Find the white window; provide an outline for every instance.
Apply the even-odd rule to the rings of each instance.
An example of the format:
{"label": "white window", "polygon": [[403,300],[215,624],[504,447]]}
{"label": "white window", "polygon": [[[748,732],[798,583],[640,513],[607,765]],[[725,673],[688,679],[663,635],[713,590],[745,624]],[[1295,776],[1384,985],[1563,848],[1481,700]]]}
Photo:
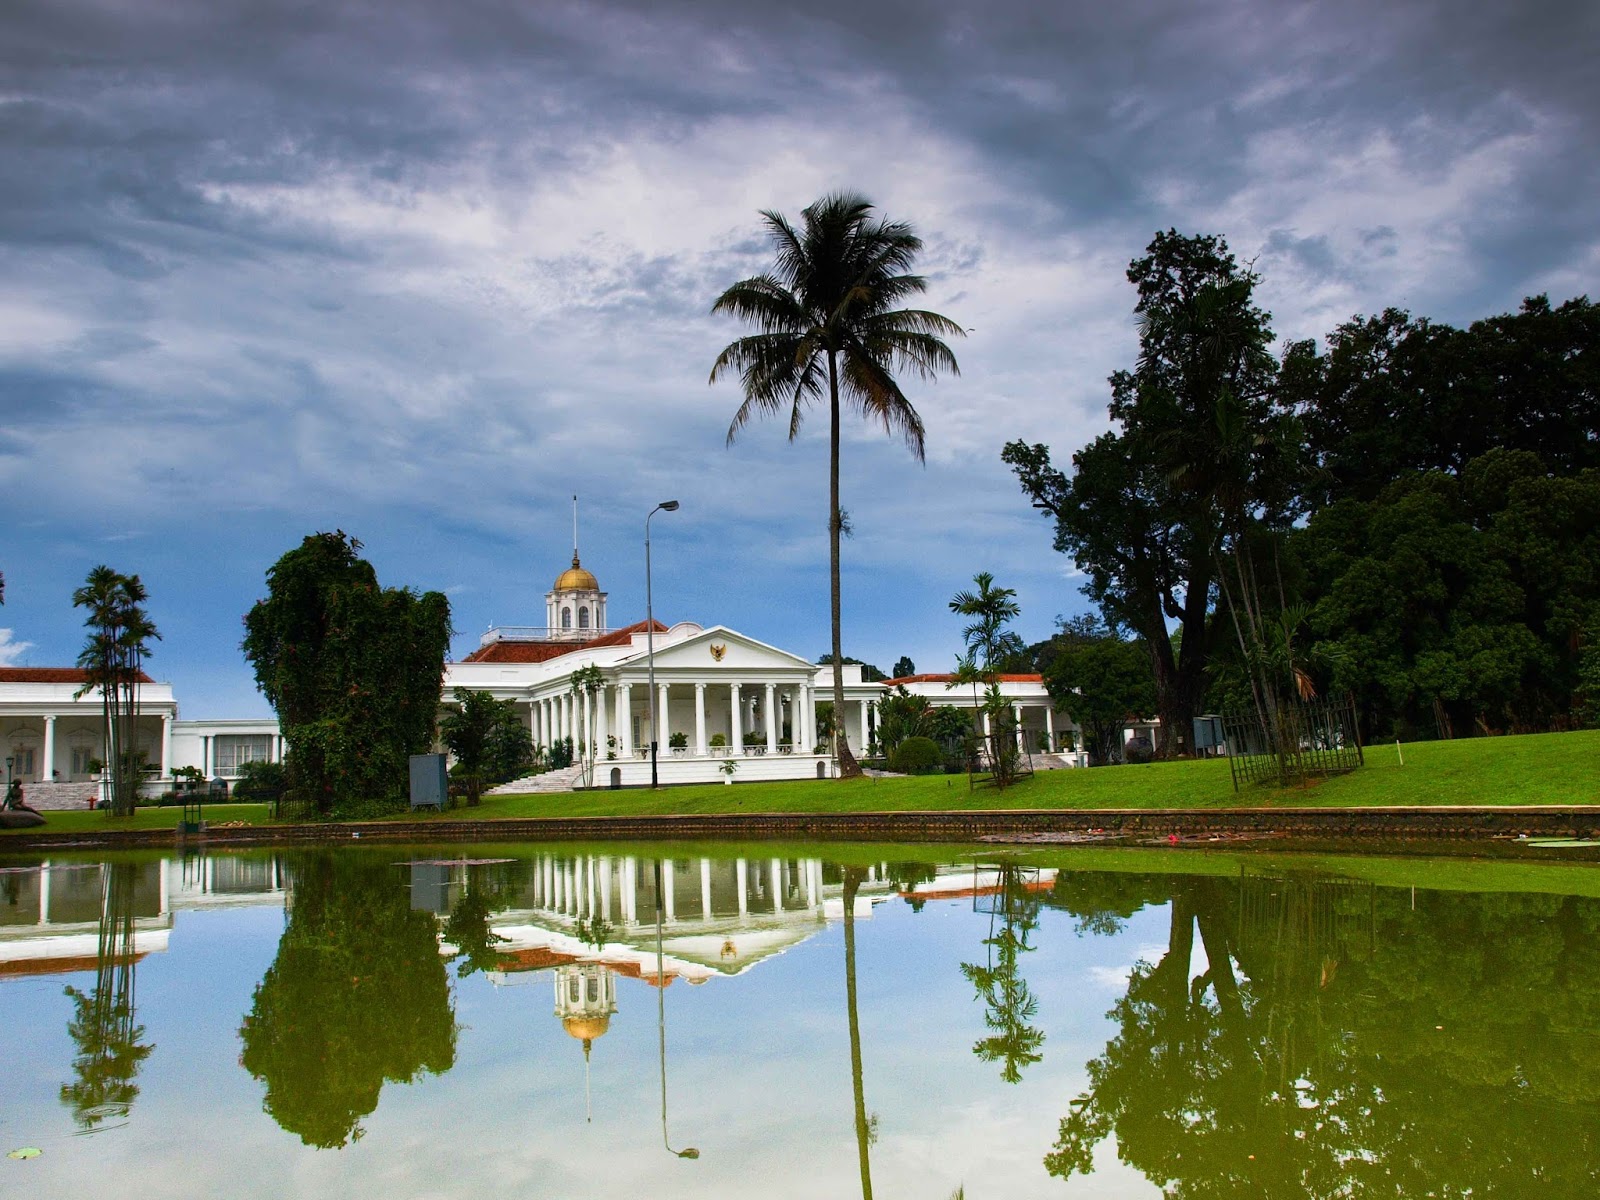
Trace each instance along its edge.
{"label": "white window", "polygon": [[572,628],[572,613],[570,608],[563,608],[561,611],[561,628],[565,630]]}
{"label": "white window", "polygon": [[13,778],[32,776],[35,771],[35,752],[33,747],[17,745],[12,747],[10,755],[10,769]]}
{"label": "white window", "polygon": [[71,748],[71,770],[73,775],[87,775],[91,773],[90,762],[97,757],[93,747],[88,746],[76,746]]}
{"label": "white window", "polygon": [[590,615],[587,607],[580,607],[578,611],[578,620],[580,629],[587,629],[590,625]]}
{"label": "white window", "polygon": [[237,775],[241,766],[247,762],[271,761],[272,735],[217,735],[213,740],[214,774],[228,776]]}

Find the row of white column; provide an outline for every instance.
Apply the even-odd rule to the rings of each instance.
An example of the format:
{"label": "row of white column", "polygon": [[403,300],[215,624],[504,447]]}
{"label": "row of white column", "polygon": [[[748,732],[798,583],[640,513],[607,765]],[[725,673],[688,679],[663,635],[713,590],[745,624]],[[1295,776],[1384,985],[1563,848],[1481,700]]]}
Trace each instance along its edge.
{"label": "row of white column", "polygon": [[[631,857],[615,860],[607,856],[560,861],[545,857],[535,872],[534,901],[538,908],[579,919],[610,921],[614,913],[622,924],[639,923],[638,896],[640,861]],[[822,861],[803,858],[792,869],[786,860],[775,858],[768,861],[769,883],[767,899],[776,915],[785,912],[785,895],[793,887],[804,891],[804,912],[817,908],[822,894]],[[677,920],[676,863],[665,859],[661,866],[663,916],[666,921]],[[699,916],[705,920],[712,920],[712,859],[699,859]],[[735,887],[738,916],[749,915],[749,859],[735,859]],[[646,920],[654,920],[654,912],[646,913]]]}
{"label": "row of white column", "polygon": [[[789,698],[792,742],[806,753],[816,742],[815,701],[814,688],[803,684],[781,689],[775,683],[714,685],[694,681],[694,751],[701,757],[710,755],[706,710],[706,691],[709,686],[728,686],[732,724],[730,743],[735,748],[742,746],[745,730],[765,727],[768,751],[777,753],[780,742],[780,695]],[[606,747],[613,726],[607,717],[613,712],[619,757],[630,757],[634,751],[632,739],[632,684],[622,683],[589,693],[562,693],[532,701],[532,731],[535,744],[546,746],[570,736],[575,746],[586,740],[592,722],[596,747]],[[664,746],[670,733],[669,683],[658,683],[657,714],[658,726],[657,742]],[[763,708],[764,721],[757,721],[757,706]]]}
{"label": "row of white column", "polygon": [[[1015,734],[1018,748],[1024,750],[1023,709],[1028,706],[1018,703],[1013,703],[1012,708],[1015,726]],[[1051,750],[1056,748],[1056,735],[1053,706],[1044,705],[1046,732]],[[989,736],[992,732],[990,715],[986,712],[983,719],[984,736]]]}
{"label": "row of white column", "polygon": [[[42,719],[44,727],[40,779],[47,782],[53,780],[55,769],[55,724],[57,719],[56,715],[44,715]],[[160,718],[162,726],[161,744],[160,775],[166,777],[171,759],[172,716],[163,714]]]}

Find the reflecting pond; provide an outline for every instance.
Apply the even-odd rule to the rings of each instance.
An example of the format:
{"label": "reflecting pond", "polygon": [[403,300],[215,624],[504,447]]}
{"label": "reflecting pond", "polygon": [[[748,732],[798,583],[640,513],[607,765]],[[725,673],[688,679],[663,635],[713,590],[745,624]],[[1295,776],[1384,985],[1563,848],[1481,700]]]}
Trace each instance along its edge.
{"label": "reflecting pond", "polygon": [[0,1194],[271,1197],[288,1195],[920,1197],[1242,1197],[1594,1196],[1600,1167],[1600,866],[1112,850],[778,848],[770,858],[705,847],[477,847],[0,860],[0,1151],[37,1146],[38,1158],[0,1161]]}

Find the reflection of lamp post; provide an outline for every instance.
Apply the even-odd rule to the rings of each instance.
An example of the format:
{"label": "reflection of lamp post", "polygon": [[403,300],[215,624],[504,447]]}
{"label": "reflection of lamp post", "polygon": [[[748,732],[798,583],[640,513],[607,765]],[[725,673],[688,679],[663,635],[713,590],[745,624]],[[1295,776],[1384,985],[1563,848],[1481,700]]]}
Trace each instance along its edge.
{"label": "reflection of lamp post", "polygon": [[669,1152],[680,1158],[696,1160],[699,1156],[699,1150],[691,1146],[681,1151],[672,1150],[667,1134],[666,1048],[664,1014],[664,995],[666,983],[664,973],[663,932],[663,884],[661,859],[656,859],[655,864],[655,898],[657,933],[657,968],[658,1016],[663,1144]]}
{"label": "reflection of lamp post", "polygon": [[647,516],[645,531],[647,601],[647,641],[650,736],[651,789],[658,787],[657,766],[657,752],[658,746],[657,731],[656,698],[653,652],[653,611],[651,589],[650,546],[650,520],[657,511],[676,511],[679,507],[679,501],[669,500],[658,504]]}

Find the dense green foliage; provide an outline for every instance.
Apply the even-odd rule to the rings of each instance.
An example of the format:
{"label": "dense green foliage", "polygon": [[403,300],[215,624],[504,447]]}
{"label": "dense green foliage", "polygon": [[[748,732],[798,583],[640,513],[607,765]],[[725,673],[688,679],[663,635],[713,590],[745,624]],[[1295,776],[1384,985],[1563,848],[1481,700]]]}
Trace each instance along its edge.
{"label": "dense green foliage", "polygon": [[146,756],[139,743],[140,683],[145,680],[141,665],[150,652],[149,641],[161,638],[143,605],[149,597],[138,575],[123,575],[102,564],[90,570],[84,586],[74,592],[73,605],[86,610],[85,625],[90,631],[77,662],[86,675],[78,697],[98,688],[102,704],[103,744],[111,773],[112,811],[119,816],[129,816],[136,808],[139,785],[144,775]]}
{"label": "dense green foliage", "polygon": [[534,761],[531,734],[519,715],[515,701],[510,699],[500,700],[487,691],[457,688],[453,692],[455,703],[446,706],[439,720],[439,740],[456,760],[456,770],[466,782],[469,805],[477,805],[485,786],[504,782],[520,775]]}
{"label": "dense green foliage", "polygon": [[[729,314],[756,327],[757,332],[732,342],[718,355],[710,374],[711,383],[729,373],[738,375],[745,398],[728,427],[729,444],[754,416],[784,416],[793,441],[810,406],[825,402],[829,413],[829,507],[831,662],[842,663],[840,545],[847,524],[840,500],[839,476],[842,405],[903,438],[919,462],[924,456],[924,425],[895,377],[896,371],[927,379],[959,368],[944,339],[965,334],[961,326],[938,313],[898,306],[926,290],[926,281],[910,270],[923,245],[909,224],[873,217],[873,205],[860,195],[842,192],[825,196],[803,210],[799,229],[774,210],[761,213],[776,258],[771,271],[732,284],[713,304],[712,312]],[[842,779],[860,774],[842,722],[833,736]],[[832,698],[837,710],[843,711],[842,672],[836,671]]]}
{"label": "dense green foliage", "polygon": [[1003,453],[1029,496],[1056,520],[1056,548],[1074,555],[1090,577],[1086,589],[1114,634],[1131,633],[1149,656],[1165,753],[1172,753],[1197,709],[1256,708],[1266,727],[1281,703],[1318,694],[1352,692],[1368,737],[1405,737],[1565,728],[1594,719],[1585,665],[1600,611],[1600,309],[1582,297],[1553,308],[1545,297],[1530,298],[1519,311],[1454,329],[1392,309],[1339,326],[1321,351],[1313,341],[1290,344],[1277,365],[1267,355],[1269,319],[1249,301],[1256,277],[1237,268],[1221,241],[1166,233],[1129,270],[1139,293],[1140,357],[1135,370],[1112,375],[1110,413],[1117,427],[1074,455],[1071,474],[1053,468],[1048,447],[1012,442]]}
{"label": "dense green foliage", "polygon": [[268,598],[257,602],[246,617],[243,649],[259,686],[276,711],[289,749],[289,783],[295,797],[325,813],[372,813],[403,808],[409,755],[427,752],[432,745],[450,629],[448,601],[441,593],[379,587],[373,567],[358,556],[360,542],[339,531],[308,536],[298,548],[283,555],[267,572]]}
{"label": "dense green foliage", "polygon": [[[1072,1103],[1044,1165],[1059,1177],[1093,1172],[1095,1147],[1114,1135],[1119,1157],[1171,1197],[1259,1195],[1377,1197],[1525,1194],[1535,1179],[1543,1195],[1592,1195],[1600,1140],[1591,1114],[1600,1094],[1586,1033],[1600,1017],[1600,904],[1563,895],[1453,893],[1381,888],[1298,873],[1264,877],[1253,872],[1237,880],[1092,874],[1069,879],[1057,896],[1091,933],[1110,932],[1141,906],[1167,905],[1167,945],[1158,961],[1138,963],[1110,1013],[1117,1033],[1087,1068],[1088,1088]],[[1202,946],[1204,967],[1190,966]]]}
{"label": "dense green foliage", "polygon": [[264,1110],[308,1146],[335,1149],[361,1137],[360,1119],[374,1111],[384,1082],[408,1083],[423,1073],[441,1074],[454,1064],[457,1033],[451,993],[432,914],[413,910],[389,863],[344,851],[310,852],[298,861],[293,878],[294,900],[275,960],[254,992],[251,1009],[242,1021],[240,1064],[265,1086]]}
{"label": "dense green foliage", "polygon": [[1121,731],[1130,717],[1155,711],[1156,696],[1148,649],[1141,641],[1121,638],[1092,617],[1081,617],[1063,623],[1061,630],[1040,652],[1044,683],[1057,707],[1068,714],[1084,731],[1088,750],[1094,763],[1111,762],[1120,749]]}
{"label": "dense green foliage", "polygon": [[946,755],[940,744],[925,736],[911,736],[901,740],[888,756],[889,770],[910,775],[918,775],[942,771]]}

